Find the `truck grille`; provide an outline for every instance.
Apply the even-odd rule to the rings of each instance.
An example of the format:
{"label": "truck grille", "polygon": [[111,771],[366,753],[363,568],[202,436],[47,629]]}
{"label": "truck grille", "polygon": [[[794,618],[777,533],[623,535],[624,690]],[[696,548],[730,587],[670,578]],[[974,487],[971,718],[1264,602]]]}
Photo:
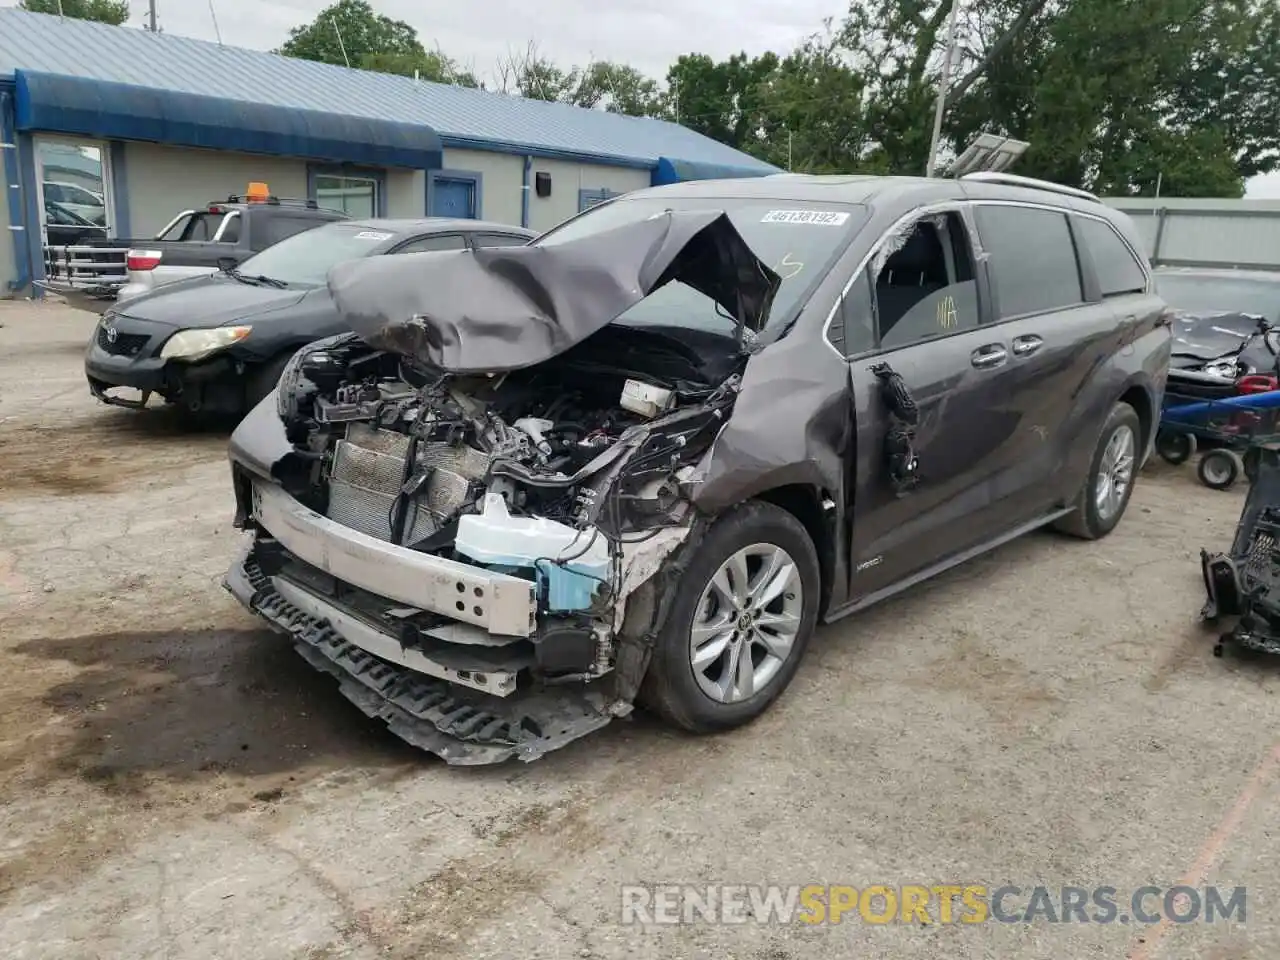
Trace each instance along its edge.
{"label": "truck grille", "polygon": [[100,323],[97,333],[97,345],[110,355],[132,357],[138,355],[151,337],[145,334],[132,334],[117,332],[112,340],[109,330],[113,329]]}

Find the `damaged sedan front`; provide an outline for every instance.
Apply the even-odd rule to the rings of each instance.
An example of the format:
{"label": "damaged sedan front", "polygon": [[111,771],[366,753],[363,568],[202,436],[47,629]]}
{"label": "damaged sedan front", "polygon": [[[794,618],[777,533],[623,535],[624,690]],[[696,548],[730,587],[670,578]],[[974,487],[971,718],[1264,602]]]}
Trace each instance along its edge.
{"label": "damaged sedan front", "polygon": [[[861,208],[850,204],[828,226],[796,231],[765,201],[693,201],[658,197],[604,204],[524,247],[410,255],[346,264],[331,272],[330,289],[352,332],[300,350],[283,373],[278,390],[240,425],[230,443],[240,526],[253,533],[226,584],[243,603],[292,636],[310,662],[340,678],[345,695],[403,738],[458,764],[534,758],[629,712],[644,681],[647,702],[687,729],[715,729],[744,723],[767,707],[789,680],[819,613],[818,552],[801,525],[785,511],[758,503],[744,512],[780,536],[748,535],[720,525],[727,555],[706,559],[705,541],[747,477],[754,483],[792,455],[763,456],[724,431],[741,396],[748,368],[780,338],[857,227]],[[681,622],[675,682],[651,661],[675,609]],[[823,397],[843,397],[844,370],[832,364],[811,383]],[[771,390],[805,396],[799,381],[781,382],[766,373],[755,402],[768,405]],[[809,426],[796,423],[794,440],[760,436],[761,448],[804,448]],[[738,225],[754,224],[749,246]]]}

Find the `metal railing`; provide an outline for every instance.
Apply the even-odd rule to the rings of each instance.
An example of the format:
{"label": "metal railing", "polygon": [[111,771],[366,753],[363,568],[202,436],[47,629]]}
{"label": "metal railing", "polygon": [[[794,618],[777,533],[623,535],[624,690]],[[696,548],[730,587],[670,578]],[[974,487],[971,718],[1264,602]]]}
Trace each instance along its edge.
{"label": "metal railing", "polygon": [[127,281],[127,259],[130,248],[81,245],[45,245],[44,250],[45,279],[40,285],[57,293],[75,293],[91,297],[112,298]]}

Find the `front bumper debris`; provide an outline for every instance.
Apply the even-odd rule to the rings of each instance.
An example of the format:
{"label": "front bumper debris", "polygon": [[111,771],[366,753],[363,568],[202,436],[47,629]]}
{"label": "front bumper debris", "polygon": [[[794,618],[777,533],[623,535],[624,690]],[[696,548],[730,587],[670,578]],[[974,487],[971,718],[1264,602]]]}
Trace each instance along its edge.
{"label": "front bumper debris", "polygon": [[502,697],[476,692],[378,657],[345,638],[340,630],[352,628],[335,606],[328,616],[318,616],[287,600],[288,582],[264,574],[252,543],[243,550],[224,580],[224,586],[245,606],[281,632],[293,638],[298,651],[311,665],[338,678],[340,692],[370,717],[385,721],[392,734],[455,765],[485,765],[516,759],[528,762],[607,725],[613,717],[604,692],[583,692],[567,687]]}
{"label": "front bumper debris", "polygon": [[275,484],[255,481],[252,487],[252,515],[289,553],[336,579],[391,600],[483,628],[493,634],[514,637],[528,637],[536,627],[537,609],[532,582],[401,547],[345,526],[310,509]]}

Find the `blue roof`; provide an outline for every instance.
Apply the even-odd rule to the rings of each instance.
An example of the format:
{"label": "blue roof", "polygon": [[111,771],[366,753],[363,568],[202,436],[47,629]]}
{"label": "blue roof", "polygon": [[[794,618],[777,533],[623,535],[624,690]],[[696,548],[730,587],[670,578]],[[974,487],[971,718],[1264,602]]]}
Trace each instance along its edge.
{"label": "blue roof", "polygon": [[[15,8],[0,8],[0,78],[25,76],[26,97],[19,83],[18,126],[128,139],[144,139],[255,152],[326,157],[395,166],[439,166],[409,154],[432,151],[431,131],[448,147],[476,147],[655,169],[664,158],[683,176],[763,175],[779,169],[677,124],[323,64],[187,38],[28,12]],[[335,157],[333,151],[359,137],[383,158]],[[303,140],[309,130],[329,153],[315,154],[316,145]],[[236,125],[246,129],[237,143],[233,135]]]}

